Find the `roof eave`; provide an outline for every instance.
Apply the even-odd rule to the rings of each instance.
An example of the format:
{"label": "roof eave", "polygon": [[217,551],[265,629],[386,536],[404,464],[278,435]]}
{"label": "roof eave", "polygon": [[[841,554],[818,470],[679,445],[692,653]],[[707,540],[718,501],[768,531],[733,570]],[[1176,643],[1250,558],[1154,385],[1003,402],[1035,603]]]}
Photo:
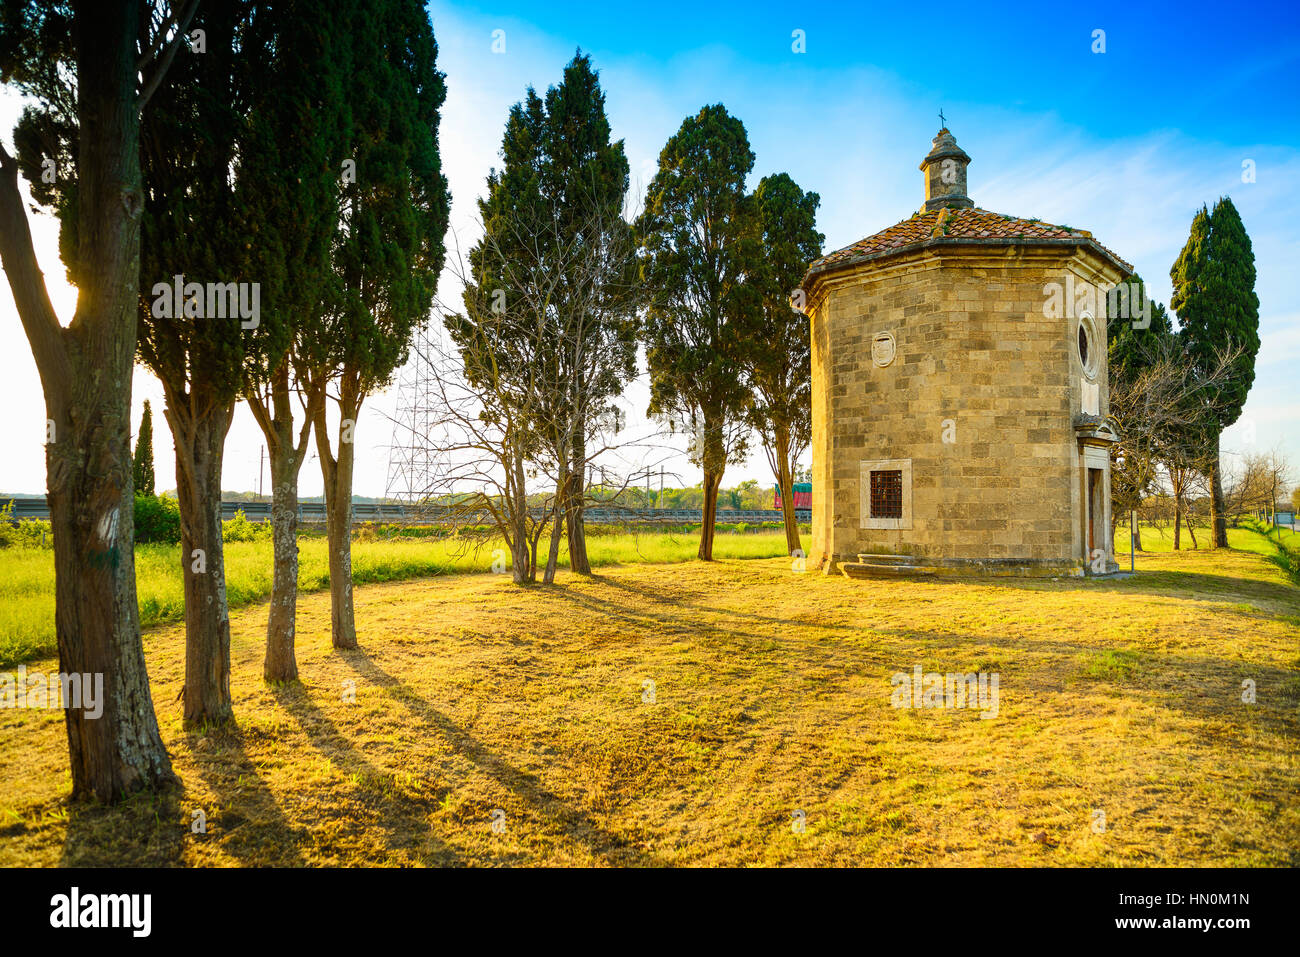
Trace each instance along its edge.
{"label": "roof eave", "polygon": [[1003,247],[1007,246],[1050,247],[1064,246],[1085,247],[1114,266],[1127,276],[1134,272],[1133,267],[1119,258],[1093,239],[1087,237],[1069,238],[1002,237],[992,238],[939,236],[869,253],[857,255],[809,269],[801,282],[800,287],[811,297],[812,289],[810,285],[830,274],[847,268],[933,247],[974,246]]}

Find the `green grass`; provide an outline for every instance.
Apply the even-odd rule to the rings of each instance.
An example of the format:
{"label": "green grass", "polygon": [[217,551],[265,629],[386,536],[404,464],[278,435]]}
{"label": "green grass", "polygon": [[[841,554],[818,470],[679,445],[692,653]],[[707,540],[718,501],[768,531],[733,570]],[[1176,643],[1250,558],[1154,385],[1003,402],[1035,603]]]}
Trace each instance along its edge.
{"label": "green grass", "polygon": [[[52,550],[35,548],[0,548],[0,668],[54,652],[56,647],[54,626],[55,588]],[[502,549],[497,558],[509,563],[503,542],[472,543],[445,539],[394,539],[354,542],[352,548],[353,578],[356,583],[390,582],[446,574],[492,571],[495,550]],[[134,550],[141,624],[145,627],[184,620],[184,602],[180,549],[177,545],[141,544]],[[699,532],[596,534],[588,539],[590,563],[597,567],[631,563],[677,563],[695,558]],[[269,597],[272,581],[272,544],[268,541],[229,541],[224,546],[228,603],[233,610]],[[784,533],[775,531],[744,534],[718,534],[715,539],[715,557],[731,559],[768,558],[785,554]],[[300,539],[299,585],[305,593],[329,588],[327,545],[323,538],[304,536]],[[560,566],[568,567],[567,548],[561,547]]]}
{"label": "green grass", "polygon": [[[1140,534],[1143,551],[1151,553],[1168,553],[1173,551],[1173,527],[1161,528],[1148,525],[1140,525]],[[1255,531],[1247,527],[1230,527],[1227,531],[1229,547],[1265,555],[1271,554],[1272,550]],[[1130,548],[1128,524],[1124,523],[1117,527],[1115,541],[1115,555],[1121,566],[1125,567]],[[1202,550],[1209,550],[1213,541],[1210,527],[1198,525],[1196,529],[1197,547]],[[1180,550],[1193,550],[1192,539],[1184,526],[1180,540]]]}
{"label": "green grass", "polygon": [[1142,658],[1137,652],[1123,649],[1115,649],[1098,652],[1090,652],[1080,658],[1080,675],[1087,678],[1118,683],[1123,682],[1138,669]]}

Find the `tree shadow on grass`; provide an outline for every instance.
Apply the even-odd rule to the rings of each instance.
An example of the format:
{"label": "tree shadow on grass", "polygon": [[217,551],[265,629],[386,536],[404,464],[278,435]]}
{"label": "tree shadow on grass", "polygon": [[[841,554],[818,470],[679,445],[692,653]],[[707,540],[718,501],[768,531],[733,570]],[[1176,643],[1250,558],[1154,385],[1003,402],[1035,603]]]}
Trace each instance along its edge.
{"label": "tree shadow on grass", "polygon": [[442,737],[462,755],[500,784],[515,793],[543,817],[558,827],[565,837],[585,844],[593,854],[617,865],[654,866],[659,863],[654,856],[628,843],[624,838],[605,829],[589,815],[568,805],[563,798],[544,787],[537,775],[515,767],[454,721],[417,694],[413,689],[379,667],[362,651],[340,653],[348,665],[361,676],[403,706],[430,731]]}
{"label": "tree shadow on grass", "polygon": [[[431,832],[428,817],[447,790],[442,788],[437,794],[424,799],[408,795],[398,788],[393,774],[378,769],[359,753],[348,738],[312,700],[309,691],[298,682],[274,688],[277,701],[296,721],[315,749],[343,772],[357,779],[359,796],[377,810],[388,836],[387,845],[391,850],[407,850],[430,859],[426,862],[434,866],[458,865],[464,863],[452,848]],[[430,850],[422,850],[422,841]]]}
{"label": "tree shadow on grass", "polygon": [[[1067,579],[1079,592],[1090,593],[1147,595],[1171,598],[1204,598],[1212,600],[1253,599],[1273,602],[1300,612],[1300,588],[1276,582],[1178,570],[1139,570],[1133,578]],[[943,583],[986,584],[993,588],[1027,591],[1058,590],[1062,583],[1033,579],[954,579]]]}
{"label": "tree shadow on grass", "polygon": [[[1044,660],[1008,667],[1000,660],[995,666],[1001,673],[1002,695],[1018,695],[1022,701],[1031,702],[1036,694],[1069,695],[1072,689],[1112,687],[1154,707],[1177,711],[1199,720],[1242,722],[1251,713],[1270,730],[1295,730],[1297,672],[1287,668],[1204,654],[1183,654],[1133,650],[1125,668],[1107,674],[1104,663],[1108,654],[1131,651],[1113,643],[1089,642],[1086,631],[1076,640],[962,634],[957,632],[878,629],[879,634],[942,647],[946,652],[921,661],[900,662],[899,672],[921,663],[927,672],[969,671],[981,663],[948,653],[949,649],[980,648],[980,658],[1002,658],[999,654],[1043,656]],[[1243,679],[1255,681],[1259,704],[1250,707],[1241,702]],[[1089,673],[1090,666],[1100,662],[1104,669],[1099,673]],[[1063,657],[1070,662],[1063,668],[1060,662]]]}
{"label": "tree shadow on grass", "polygon": [[182,867],[186,828],[183,819],[184,788],[177,782],[156,791],[140,791],[113,805],[77,801],[68,803],[68,820],[60,867]]}
{"label": "tree shadow on grass", "polygon": [[217,841],[221,849],[248,866],[303,866],[299,847],[304,836],[290,824],[244,747],[244,731],[233,722],[221,728],[187,732],[194,762],[216,798],[216,807],[206,807],[190,801],[183,810],[187,827],[195,810],[202,810],[206,823],[206,833],[194,836],[197,841]]}
{"label": "tree shadow on grass", "polygon": [[[634,595],[653,603],[780,626],[784,630],[803,626],[808,623],[795,618],[766,615],[730,608],[690,601],[634,585],[626,581],[602,576],[591,576],[597,581],[614,589]],[[832,631],[858,633],[862,630],[860,626],[830,622],[817,622],[817,627]]]}

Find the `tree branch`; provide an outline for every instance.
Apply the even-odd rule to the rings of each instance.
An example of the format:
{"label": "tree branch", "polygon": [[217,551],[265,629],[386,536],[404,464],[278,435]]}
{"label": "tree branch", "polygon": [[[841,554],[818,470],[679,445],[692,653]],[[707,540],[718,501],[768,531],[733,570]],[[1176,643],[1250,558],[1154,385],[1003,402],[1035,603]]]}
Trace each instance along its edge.
{"label": "tree branch", "polygon": [[[153,71],[143,85],[137,101],[137,114],[142,115],[147,103],[160,84],[170,66],[181,43],[186,42],[188,35],[188,29],[196,13],[200,0],[190,0],[183,13],[172,38],[167,44]],[[161,26],[159,36],[155,41],[165,35],[168,21]],[[150,61],[155,55],[152,51],[149,56]]]}
{"label": "tree branch", "polygon": [[0,144],[0,260],[7,275],[19,316],[29,341],[47,397],[59,395],[68,383],[70,374],[62,327],[53,308],[35,252],[29,225],[18,184],[16,160]]}

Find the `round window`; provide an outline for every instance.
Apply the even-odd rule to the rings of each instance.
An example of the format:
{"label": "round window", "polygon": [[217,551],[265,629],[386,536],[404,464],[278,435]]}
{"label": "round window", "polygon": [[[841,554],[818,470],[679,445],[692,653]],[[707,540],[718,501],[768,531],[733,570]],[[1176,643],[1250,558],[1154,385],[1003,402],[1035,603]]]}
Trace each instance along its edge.
{"label": "round window", "polygon": [[1095,339],[1091,316],[1085,314],[1080,317],[1077,333],[1077,345],[1079,359],[1085,375],[1090,379],[1095,377],[1098,367],[1098,349]]}

